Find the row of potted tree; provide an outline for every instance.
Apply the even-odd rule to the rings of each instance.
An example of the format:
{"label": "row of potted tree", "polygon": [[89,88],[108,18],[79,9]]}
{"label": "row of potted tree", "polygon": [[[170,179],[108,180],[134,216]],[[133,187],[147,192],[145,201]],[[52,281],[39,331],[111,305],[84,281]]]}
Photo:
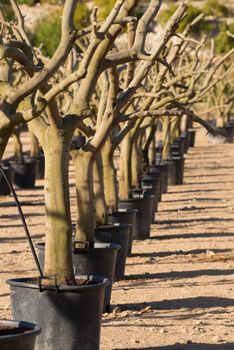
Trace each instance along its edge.
{"label": "row of potted tree", "polygon": [[[45,162],[44,182],[45,204],[45,242],[38,245],[39,256],[43,272],[38,278],[28,277],[10,280],[13,317],[38,324],[42,329],[41,335],[37,337],[36,348],[46,350],[99,349],[100,332],[102,312],[110,310],[111,286],[115,279],[123,278],[126,258],[131,252],[132,239],[145,239],[150,237],[150,227],[161,196],[167,189],[167,183],[180,184],[183,180],[184,153],[193,142],[192,122],[199,122],[213,135],[224,134],[223,130],[210,124],[195,113],[198,104],[204,109],[209,93],[229,76],[233,69],[231,59],[234,49],[220,57],[214,57],[213,46],[208,50],[206,37],[199,41],[191,37],[191,33],[200,16],[186,26],[182,34],[177,34],[177,28],[186,15],[186,6],[183,2],[171,17],[160,35],[155,35],[149,40],[151,28],[162,4],[161,0],[151,0],[140,19],[135,18],[138,0],[117,0],[108,17],[103,21],[98,19],[98,8],[93,8],[89,26],[77,31],[74,25],[74,14],[78,0],[65,0],[61,22],[62,35],[59,45],[52,58],[45,58],[37,48],[32,47],[24,25],[24,19],[16,0],[10,0],[16,19],[14,25],[7,22],[1,12],[1,53],[0,68],[2,75],[0,86],[1,103],[0,116],[0,154],[2,158],[11,134],[19,142],[18,127],[25,123],[42,148]],[[72,161],[75,171],[76,199],[77,214],[74,225],[71,215],[69,187],[69,165]],[[159,129],[163,133],[162,146],[157,139]],[[228,63],[228,68],[222,69]]]}

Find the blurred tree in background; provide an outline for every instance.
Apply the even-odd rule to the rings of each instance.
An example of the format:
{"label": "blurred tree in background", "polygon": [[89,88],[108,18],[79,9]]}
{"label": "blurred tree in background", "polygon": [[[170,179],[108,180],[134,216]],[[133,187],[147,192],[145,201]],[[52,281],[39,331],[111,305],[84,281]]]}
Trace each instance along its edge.
{"label": "blurred tree in background", "polygon": [[[36,25],[34,33],[32,35],[32,41],[35,46],[40,46],[40,44],[43,44],[42,50],[43,54],[48,56],[52,56],[59,43],[61,32],[61,20],[62,6],[61,9],[57,10],[51,18],[51,15],[41,21]],[[87,22],[89,18],[90,12],[86,5],[87,4],[80,2],[75,13],[75,24],[78,29],[84,26],[85,22]],[[49,0],[54,1],[56,0]]]}
{"label": "blurred tree in background", "polygon": [[[190,4],[188,8],[188,14],[182,22],[179,27],[179,32],[182,32],[188,23],[191,23],[199,14],[204,13],[205,17],[204,20],[198,22],[196,26],[194,26],[193,31],[194,36],[199,39],[204,34],[211,38],[214,38],[215,44],[215,53],[219,54],[224,53],[230,50],[234,45],[234,39],[227,35],[227,30],[234,33],[234,25],[228,25],[224,17],[227,17],[229,14],[229,9],[218,0],[207,0],[209,1],[204,1],[204,5],[200,8],[195,7]],[[169,4],[168,8],[161,12],[159,20],[162,25],[166,23],[170,17],[174,12],[179,5],[174,2]]]}

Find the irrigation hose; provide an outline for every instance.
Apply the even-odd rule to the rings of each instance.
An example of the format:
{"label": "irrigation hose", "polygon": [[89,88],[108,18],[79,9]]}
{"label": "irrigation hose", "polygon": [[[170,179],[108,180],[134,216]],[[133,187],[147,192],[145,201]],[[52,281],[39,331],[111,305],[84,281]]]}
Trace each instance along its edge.
{"label": "irrigation hose", "polygon": [[2,167],[3,166],[0,166],[0,170],[7,183],[7,184],[11,191],[13,195],[15,202],[17,208],[21,219],[28,242],[30,246],[31,251],[35,262],[39,272],[40,276],[43,276],[43,274],[38,258],[34,248],[32,240],[28,229],[24,215],[19,202],[18,198],[14,189],[11,183],[7,177]]}

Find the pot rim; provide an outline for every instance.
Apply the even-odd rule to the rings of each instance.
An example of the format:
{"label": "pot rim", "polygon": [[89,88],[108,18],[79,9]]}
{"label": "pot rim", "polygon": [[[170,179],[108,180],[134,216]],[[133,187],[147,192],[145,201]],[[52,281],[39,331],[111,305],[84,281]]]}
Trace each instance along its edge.
{"label": "pot rim", "polygon": [[150,195],[146,197],[143,197],[131,198],[120,200],[119,203],[132,202],[137,201],[141,201],[150,199],[154,199],[155,197],[154,195]]}
{"label": "pot rim", "polygon": [[123,223],[113,223],[115,224],[108,225],[104,225],[96,226],[95,229],[96,230],[108,229],[112,230],[113,228],[113,230],[117,228],[123,229],[132,227],[132,225],[131,224]]}
{"label": "pot rim", "polygon": [[145,187],[142,187],[142,190],[159,189],[160,189],[160,185],[159,184],[157,185],[152,185],[148,184],[150,185],[142,185]]}
{"label": "pot rim", "polygon": [[113,216],[114,214],[118,214],[118,212],[122,213],[124,212],[129,213],[127,212],[132,213],[138,213],[139,211],[138,209],[130,208],[125,208],[127,209],[121,208],[118,209],[113,212]]}
{"label": "pot rim", "polygon": [[6,320],[0,319],[0,328],[2,324],[3,325],[12,326],[12,328],[17,328],[21,327],[26,328],[27,331],[23,333],[22,333],[7,335],[0,336],[0,344],[10,339],[15,339],[23,337],[23,338],[28,337],[39,335],[41,332],[41,327],[33,323],[31,323],[24,321],[10,320]]}
{"label": "pot rim", "polygon": [[33,164],[37,164],[38,162],[38,160],[34,157],[28,157],[23,156],[23,160],[22,162],[16,159],[11,160],[9,161],[10,165],[11,165],[15,166],[13,165],[25,166]]}
{"label": "pot rim", "polygon": [[[10,279],[6,280],[6,283],[12,286],[19,287],[27,288],[36,289],[40,290],[42,292],[48,290],[59,292],[67,292],[65,291],[74,292],[84,292],[87,290],[105,287],[109,284],[109,280],[106,278],[102,276],[94,275],[75,275],[76,280],[77,279],[81,278],[82,279],[88,279],[97,283],[90,285],[71,286],[65,285],[44,285],[39,282],[41,280],[40,277],[34,277],[18,278]],[[46,278],[51,280],[51,277],[48,277],[44,276],[44,280]],[[33,284],[32,282],[38,282]]]}
{"label": "pot rim", "polygon": [[[117,250],[121,249],[121,246],[118,244],[114,243],[98,242],[94,242],[94,247],[88,247],[80,248],[76,248],[75,251],[73,249],[73,254],[76,254],[80,252],[86,252],[98,250],[98,251],[102,250],[111,249],[115,250],[116,248]],[[35,244],[35,247],[39,250],[44,250],[45,248],[45,242],[39,242]]]}

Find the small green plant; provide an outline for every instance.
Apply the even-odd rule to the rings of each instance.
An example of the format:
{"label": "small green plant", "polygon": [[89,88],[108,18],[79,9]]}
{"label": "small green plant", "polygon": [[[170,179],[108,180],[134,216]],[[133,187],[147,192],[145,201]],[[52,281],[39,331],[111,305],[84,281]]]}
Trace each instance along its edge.
{"label": "small green plant", "polygon": [[116,1],[114,0],[95,0],[94,2],[97,7],[99,8],[99,12],[98,13],[99,17],[103,18],[107,17],[110,12],[112,9]]}
{"label": "small green plant", "polygon": [[208,0],[205,4],[202,10],[206,15],[210,15],[218,17],[225,16],[227,16],[229,11],[228,10],[228,9],[225,5],[221,4],[218,0]]}
{"label": "small green plant", "polygon": [[[196,17],[202,13],[202,11],[196,8],[191,5],[188,6],[187,15],[184,19],[180,24],[178,31],[181,32],[182,32],[187,25],[187,24],[192,22]],[[165,10],[161,12],[159,19],[162,24],[165,25],[169,19],[177,9],[178,5],[174,4],[170,4],[168,8]],[[201,31],[204,30],[204,24],[202,28],[201,24],[201,20],[200,23],[199,21],[195,27],[194,25],[194,33],[199,34],[201,34]]]}
{"label": "small green plant", "polygon": [[[39,22],[35,29],[34,33],[32,35],[32,41],[35,46],[39,46],[43,44],[42,50],[43,54],[51,57],[55,51],[57,47],[60,40],[61,32],[61,12],[59,9],[51,18],[51,16]],[[89,18],[89,11],[84,3],[80,3],[77,8],[75,15],[75,24],[78,29],[82,27]]]}
{"label": "small green plant", "polygon": [[[231,42],[228,38],[223,29],[219,27],[218,17],[224,16],[228,15],[228,8],[224,5],[220,4],[218,0],[208,0],[205,4],[201,9],[196,8],[190,4],[188,7],[187,15],[180,25],[178,31],[181,32],[183,31],[187,24],[191,23],[199,14],[203,13],[207,16],[211,15],[216,17],[216,20],[208,20],[207,18],[198,22],[193,29],[193,34],[198,37],[205,34],[211,37],[216,35],[216,40],[218,43],[220,53],[221,52],[227,52],[230,48]],[[162,11],[159,19],[162,24],[165,25],[170,17],[175,11],[178,5],[171,3],[166,10]]]}
{"label": "small green plant", "polygon": [[7,21],[10,21],[14,19],[14,14],[10,5],[10,1],[8,0],[0,0],[0,7],[3,13],[4,17]]}
{"label": "small green plant", "polygon": [[37,46],[43,45],[42,50],[43,54],[48,56],[52,56],[56,49],[58,45],[60,38],[61,34],[60,21],[60,16],[57,12],[52,18],[45,19],[37,24],[35,31],[32,35],[32,40],[34,45]]}
{"label": "small green plant", "polygon": [[218,54],[226,53],[234,47],[234,39],[228,36],[227,34],[227,30],[233,33],[234,31],[234,25],[227,25],[227,23],[226,22],[222,22],[219,26],[219,32],[217,36],[216,36],[214,40],[215,42],[215,52]]}

